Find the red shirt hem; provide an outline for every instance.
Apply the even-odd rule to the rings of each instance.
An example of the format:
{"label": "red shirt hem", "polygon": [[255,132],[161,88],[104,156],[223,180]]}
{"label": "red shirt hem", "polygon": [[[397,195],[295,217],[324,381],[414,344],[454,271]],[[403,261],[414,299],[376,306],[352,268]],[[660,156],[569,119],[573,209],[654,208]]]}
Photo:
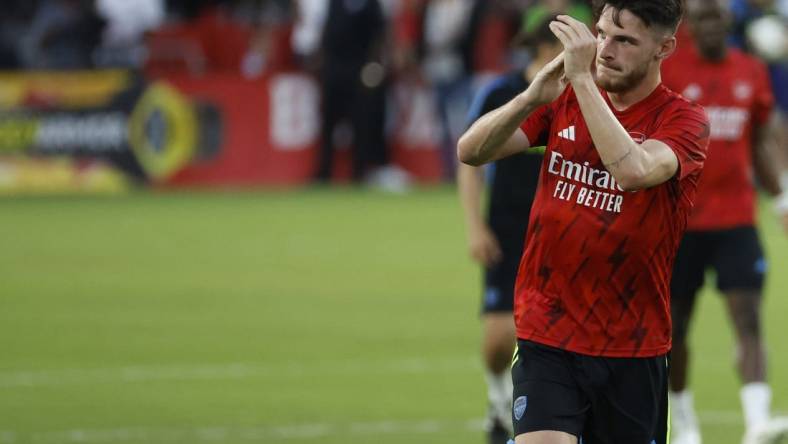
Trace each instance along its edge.
{"label": "red shirt hem", "polygon": [[579,354],[598,357],[621,358],[645,358],[662,356],[667,354],[671,349],[671,343],[655,348],[627,349],[618,349],[614,348],[605,350],[601,353],[599,350],[582,347],[572,346],[561,346],[561,341],[531,333],[527,334],[519,329],[517,329],[517,337],[521,340],[525,340]]}

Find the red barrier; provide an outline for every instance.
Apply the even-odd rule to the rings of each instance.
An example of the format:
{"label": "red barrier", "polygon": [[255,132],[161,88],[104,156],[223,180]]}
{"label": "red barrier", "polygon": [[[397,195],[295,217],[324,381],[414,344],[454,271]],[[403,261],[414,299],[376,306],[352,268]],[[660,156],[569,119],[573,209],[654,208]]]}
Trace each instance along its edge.
{"label": "red barrier", "polygon": [[[223,140],[220,152],[216,158],[204,162],[196,161],[186,166],[166,181],[167,185],[245,185],[256,184],[291,185],[309,182],[313,172],[320,134],[319,95],[317,84],[308,76],[298,73],[280,73],[258,80],[244,80],[229,76],[209,76],[204,78],[172,77],[166,80],[196,102],[207,102],[218,108],[223,118]],[[394,123],[389,148],[393,162],[405,169],[419,182],[435,182],[441,179],[441,166],[434,137],[437,133],[430,93],[426,88],[411,84],[399,84],[394,89]],[[344,179],[349,176],[349,151],[339,149],[337,153],[336,177]]]}
{"label": "red barrier", "polygon": [[218,108],[222,117],[222,141],[220,151],[217,157],[204,162],[194,162],[186,166],[166,181],[171,185],[227,185],[272,184],[285,185],[302,183],[310,178],[317,139],[316,89],[312,80],[302,75],[282,75],[260,80],[243,80],[233,76],[211,76],[204,78],[174,77],[166,80],[193,100],[207,102]]}

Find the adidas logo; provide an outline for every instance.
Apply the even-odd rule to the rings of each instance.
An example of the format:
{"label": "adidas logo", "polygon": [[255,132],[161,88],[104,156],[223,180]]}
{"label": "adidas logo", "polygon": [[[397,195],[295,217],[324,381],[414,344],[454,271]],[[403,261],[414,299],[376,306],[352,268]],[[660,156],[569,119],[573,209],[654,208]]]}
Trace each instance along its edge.
{"label": "adidas logo", "polygon": [[569,140],[574,141],[575,141],[575,126],[573,125],[562,130],[557,133],[558,137]]}

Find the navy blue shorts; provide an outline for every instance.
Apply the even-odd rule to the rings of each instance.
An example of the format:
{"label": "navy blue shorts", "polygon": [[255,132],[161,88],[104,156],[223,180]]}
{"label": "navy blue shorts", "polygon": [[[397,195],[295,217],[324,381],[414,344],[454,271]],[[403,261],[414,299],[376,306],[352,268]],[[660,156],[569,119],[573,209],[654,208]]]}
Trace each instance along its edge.
{"label": "navy blue shorts", "polygon": [[730,229],[715,231],[687,231],[682,239],[676,257],[671,284],[671,297],[693,297],[704,284],[706,271],[711,268],[716,272],[718,289],[722,292],[733,290],[763,290],[766,262],[757,231],[752,225]]}
{"label": "navy blue shorts", "polygon": [[523,250],[528,218],[528,212],[518,214],[513,212],[504,217],[499,215],[490,220],[490,226],[500,246],[502,253],[502,260],[484,271],[484,284],[481,313],[513,312],[514,290],[518,270]]}

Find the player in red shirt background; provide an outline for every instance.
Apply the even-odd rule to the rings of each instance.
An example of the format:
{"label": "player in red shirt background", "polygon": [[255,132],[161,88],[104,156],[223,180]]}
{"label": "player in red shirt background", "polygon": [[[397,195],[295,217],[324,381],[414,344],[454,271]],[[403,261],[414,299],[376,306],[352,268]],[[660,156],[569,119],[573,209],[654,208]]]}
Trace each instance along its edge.
{"label": "player in red shirt background", "polygon": [[[717,275],[717,287],[724,295],[736,333],[738,347],[737,366],[743,385],[740,392],[748,436],[759,433],[769,418],[771,391],[766,381],[766,361],[761,331],[761,298],[766,263],[755,227],[756,195],[753,172],[766,190],[776,197],[782,194],[774,151],[782,149],[776,136],[774,102],[766,66],[754,58],[726,44],[732,16],[726,0],[686,0],[686,11],[689,39],[679,43],[679,52],[662,66],[664,84],[703,106],[710,120],[711,130],[708,155],[686,232],[678,251],[671,286],[671,302],[673,325],[673,345],[670,375],[674,444],[700,444],[701,440],[691,394],[687,388],[688,348],[686,339],[697,292],[703,285],[706,268],[713,268]],[[783,203],[780,211],[788,231],[788,212]],[[784,202],[787,196],[781,196],[777,202]]]}
{"label": "player in red shirt background", "polygon": [[594,3],[597,37],[583,24],[567,16],[560,16],[550,25],[565,51],[541,70],[528,88],[507,104],[481,117],[460,139],[457,152],[462,163],[479,165],[524,151],[530,146],[547,145],[515,289],[515,317],[518,345],[512,369],[514,388],[513,420],[517,444],[566,443],[666,444],[667,440],[668,354],[671,344],[669,284],[674,258],[692,203],[708,145],[709,125],[702,109],[661,85],[660,65],[676,48],[675,32],[682,14],[682,0],[601,0]]}

